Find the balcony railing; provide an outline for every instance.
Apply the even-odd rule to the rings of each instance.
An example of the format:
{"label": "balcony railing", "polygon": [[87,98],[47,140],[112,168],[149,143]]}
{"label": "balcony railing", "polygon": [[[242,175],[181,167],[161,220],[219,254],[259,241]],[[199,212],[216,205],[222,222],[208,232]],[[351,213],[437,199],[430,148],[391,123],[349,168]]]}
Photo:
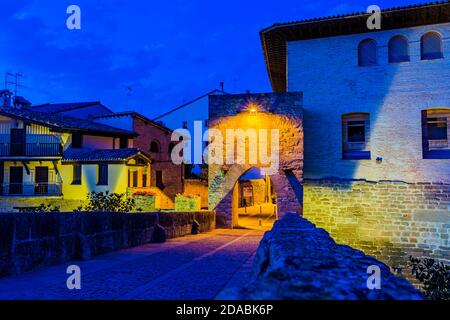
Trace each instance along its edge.
{"label": "balcony railing", "polygon": [[58,143],[42,143],[36,142],[38,143],[0,143],[0,156],[58,156],[62,155],[62,145]]}
{"label": "balcony railing", "polygon": [[48,183],[6,183],[0,184],[0,196],[59,196],[62,194],[62,190],[61,183],[53,182]]}

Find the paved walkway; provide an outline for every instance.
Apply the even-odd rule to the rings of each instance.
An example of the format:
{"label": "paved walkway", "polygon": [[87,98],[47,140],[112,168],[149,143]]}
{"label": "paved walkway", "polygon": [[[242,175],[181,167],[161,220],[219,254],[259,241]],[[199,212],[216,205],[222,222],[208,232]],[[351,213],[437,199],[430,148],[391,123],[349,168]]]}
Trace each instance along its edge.
{"label": "paved walkway", "polygon": [[[230,230],[218,229],[209,233],[173,239],[163,244],[150,244],[100,256],[91,260],[82,262],[72,262],[57,266],[42,269],[12,277],[0,278],[0,299],[166,299],[214,299],[219,292],[226,288],[239,285],[248,279],[252,259],[266,227],[259,227],[259,220],[255,228]],[[69,290],[66,286],[66,267],[76,263],[81,269],[81,290]]]}

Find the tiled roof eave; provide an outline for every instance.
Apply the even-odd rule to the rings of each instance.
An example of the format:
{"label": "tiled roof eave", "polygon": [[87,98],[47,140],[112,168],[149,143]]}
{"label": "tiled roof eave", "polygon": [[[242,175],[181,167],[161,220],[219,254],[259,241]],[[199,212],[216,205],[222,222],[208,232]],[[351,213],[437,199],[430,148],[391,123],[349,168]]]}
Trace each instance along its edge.
{"label": "tiled roof eave", "polygon": [[[8,110],[0,109],[0,115],[20,120],[24,122],[31,123],[38,125],[44,126],[50,128],[54,132],[76,132],[89,133],[93,135],[106,136],[112,136],[110,137],[121,136],[136,137],[138,134],[134,132],[116,128],[110,126],[97,123],[93,123],[91,124],[98,127],[102,127],[105,129],[96,129],[77,127],[62,125],[54,123],[33,117],[20,114],[9,111]],[[69,118],[73,121],[87,121],[80,119],[73,119],[69,117],[61,117],[64,119],[69,119]]]}
{"label": "tiled roof eave", "polygon": [[143,153],[139,148],[128,148],[126,149],[108,149],[86,150],[70,149],[66,151],[63,157],[62,162],[82,162],[86,163],[109,162],[116,162],[125,163],[134,158],[138,157],[142,157],[149,162],[151,162],[151,158],[147,155]]}

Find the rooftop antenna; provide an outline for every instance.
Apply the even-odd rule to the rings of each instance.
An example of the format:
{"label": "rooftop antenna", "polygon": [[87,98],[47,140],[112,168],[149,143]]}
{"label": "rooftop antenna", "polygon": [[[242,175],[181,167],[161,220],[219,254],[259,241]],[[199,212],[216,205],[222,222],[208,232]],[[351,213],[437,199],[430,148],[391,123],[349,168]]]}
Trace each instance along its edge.
{"label": "rooftop antenna", "polygon": [[[20,84],[20,78],[23,78],[23,74],[22,74],[19,72],[14,73],[8,72],[6,72],[5,77],[5,89],[8,90],[8,85],[11,84],[14,86],[14,95],[17,96],[18,89],[21,88],[26,88],[26,87]],[[9,79],[12,78],[12,80]]]}
{"label": "rooftop antenna", "polygon": [[[14,86],[14,95],[17,96],[18,90],[18,88],[26,88],[26,87],[20,84],[20,78],[22,78],[24,77],[22,73],[18,72],[14,73],[6,72],[5,77],[5,89],[8,89],[8,85],[10,84]],[[12,80],[9,79],[12,78]]]}

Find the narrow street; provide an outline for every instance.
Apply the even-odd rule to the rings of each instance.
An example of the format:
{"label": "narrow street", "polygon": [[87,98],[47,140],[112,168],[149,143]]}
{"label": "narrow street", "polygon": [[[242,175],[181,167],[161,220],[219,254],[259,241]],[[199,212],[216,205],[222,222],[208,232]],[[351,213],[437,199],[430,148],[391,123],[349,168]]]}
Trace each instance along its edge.
{"label": "narrow street", "polygon": [[[163,244],[149,244],[100,256],[88,261],[78,262],[70,262],[57,266],[44,268],[16,276],[0,278],[0,299],[164,299],[214,299],[223,289],[239,285],[246,282],[250,272],[253,258],[265,229],[270,224],[264,224],[260,228],[258,218],[252,223],[251,218],[246,218],[247,224],[257,226],[252,228],[228,230],[218,229],[206,234],[194,235],[170,240]],[[68,290],[66,284],[67,277],[66,270],[68,265],[78,265],[81,270],[81,290]]]}

